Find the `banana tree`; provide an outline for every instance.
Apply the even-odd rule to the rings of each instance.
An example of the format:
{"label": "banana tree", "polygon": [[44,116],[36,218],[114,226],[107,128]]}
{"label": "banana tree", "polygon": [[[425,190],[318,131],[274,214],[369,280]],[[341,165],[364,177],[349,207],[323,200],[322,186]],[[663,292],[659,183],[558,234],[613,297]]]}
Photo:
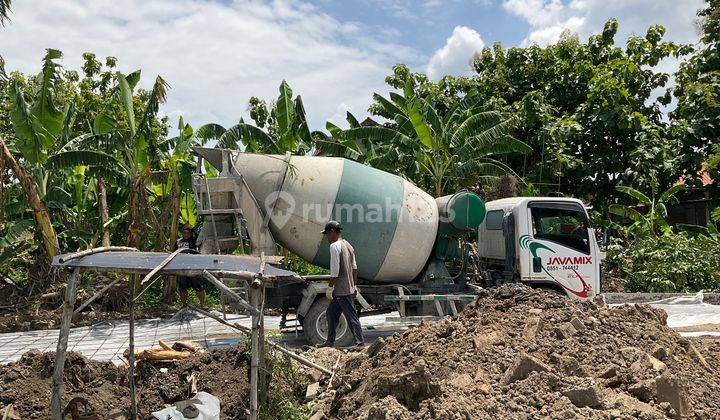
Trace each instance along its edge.
{"label": "banana tree", "polygon": [[[42,237],[43,246],[46,254],[50,258],[59,253],[59,243],[44,198],[48,190],[49,172],[45,165],[49,154],[58,142],[66,141],[72,113],[70,104],[62,110],[57,108],[54,99],[55,85],[58,75],[58,65],[55,61],[63,55],[59,50],[47,49],[37,87],[30,102],[26,101],[25,93],[18,80],[10,81],[9,92],[11,109],[10,119],[15,137],[9,146],[4,139],[0,137],[0,152],[22,186],[27,203],[33,212],[37,230]],[[15,153],[22,157],[22,163],[16,159]]]}
{"label": "banana tree", "polygon": [[158,148],[162,156],[161,167],[165,173],[164,182],[154,186],[158,196],[169,196],[169,233],[168,237],[172,240],[177,237],[183,202],[189,200],[192,187],[191,182],[194,165],[191,155],[191,147],[202,144],[204,140],[199,140],[198,135],[209,136],[205,131],[210,130],[211,126],[202,126],[196,133],[190,124],[185,123],[181,116],[178,123],[179,134],[159,143]]}
{"label": "banana tree", "polygon": [[[634,188],[627,186],[617,186],[616,190],[637,201],[635,205],[631,206],[616,204],[609,206],[609,213],[631,220],[632,224],[626,228],[621,227],[616,224],[614,225],[618,230],[627,234],[633,234],[641,236],[655,236],[659,233],[666,233],[672,230],[666,220],[667,216],[667,205],[678,201],[677,194],[685,189],[685,184],[680,184],[676,185],[664,191],[660,194],[657,193],[657,184],[654,184],[650,196]],[[644,208],[645,212],[641,212]]]}
{"label": "banana tree", "polygon": [[517,176],[512,169],[496,158],[501,155],[513,153],[527,154],[533,151],[529,146],[511,135],[514,121],[495,111],[484,111],[479,105],[478,95],[474,92],[469,93],[452,112],[442,119],[432,106],[413,92],[411,86],[406,84],[403,95],[391,92],[389,100],[375,93],[374,97],[381,107],[383,113],[395,122],[391,125],[361,126],[352,123],[350,129],[342,131],[333,126],[328,126],[331,133],[349,147],[356,145],[356,150],[369,155],[366,159],[368,164],[387,170],[396,171],[433,191],[438,196],[460,187],[469,187],[496,182],[506,174]]}
{"label": "banana tree", "polygon": [[[251,99],[251,116],[255,118],[256,125],[248,124],[241,119],[239,123],[223,132],[218,141],[218,147],[237,149],[242,145],[246,152],[258,153],[281,154],[288,152],[299,154],[305,154],[313,148],[313,138],[308,126],[305,109],[301,96],[292,97],[293,93],[287,82],[283,80],[279,88],[279,96],[271,110],[267,111],[264,102],[256,98]],[[267,125],[267,132],[262,128]]]}
{"label": "banana tree", "polygon": [[[152,164],[159,162],[158,139],[162,134],[162,127],[158,127],[156,118],[160,104],[165,102],[168,86],[161,76],[156,77],[151,91],[142,94],[140,98],[136,98],[133,91],[140,78],[140,70],[127,75],[117,71],[114,75],[116,85],[110,92],[105,101],[105,109],[94,118],[92,133],[88,133],[85,138],[79,138],[78,142],[95,141],[97,146],[106,152],[96,151],[97,156],[101,153],[110,156],[115,156],[117,163],[109,166],[111,173],[101,174],[98,170],[98,175],[108,175],[119,181],[127,182],[118,186],[129,190],[127,207],[128,231],[127,242],[128,246],[137,247],[139,243],[139,234],[143,218],[143,209],[150,216],[154,215],[147,199],[147,181],[150,175]],[[103,222],[105,226],[110,221],[105,218]]]}

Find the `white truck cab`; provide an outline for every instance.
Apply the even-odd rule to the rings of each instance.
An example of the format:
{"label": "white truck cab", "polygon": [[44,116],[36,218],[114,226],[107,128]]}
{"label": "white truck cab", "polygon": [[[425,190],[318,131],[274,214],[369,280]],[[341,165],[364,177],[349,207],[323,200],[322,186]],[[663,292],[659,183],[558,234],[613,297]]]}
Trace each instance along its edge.
{"label": "white truck cab", "polygon": [[599,249],[586,209],[579,199],[547,197],[516,197],[486,202],[486,218],[478,229],[478,253],[485,276],[498,284],[505,281],[521,281],[537,287],[545,287],[564,292],[571,298],[590,299],[600,292],[601,262],[606,255]]}

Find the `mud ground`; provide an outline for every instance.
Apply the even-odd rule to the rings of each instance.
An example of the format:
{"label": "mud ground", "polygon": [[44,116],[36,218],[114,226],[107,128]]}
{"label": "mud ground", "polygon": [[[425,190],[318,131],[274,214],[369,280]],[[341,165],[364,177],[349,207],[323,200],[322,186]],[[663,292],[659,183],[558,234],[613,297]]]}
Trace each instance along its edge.
{"label": "mud ground", "polygon": [[[62,312],[62,304],[65,287],[65,282],[56,282],[44,289],[29,290],[12,285],[0,285],[0,333],[50,329],[59,328],[59,322]],[[128,319],[127,307],[128,293],[125,283],[121,282],[106,293],[73,318],[73,326],[82,326],[93,325],[103,321]],[[81,285],[77,299],[77,306],[113,279],[97,274],[92,280],[91,284],[86,283]],[[145,319],[171,316],[178,309],[165,304],[150,308],[138,308],[136,312],[136,319]]]}
{"label": "mud ground", "polygon": [[[188,379],[192,374],[196,376],[197,391],[209,392],[219,398],[221,405],[221,416],[225,419],[243,419],[247,417],[249,397],[249,358],[243,348],[235,347],[200,354],[178,361],[159,363],[139,362],[137,372],[138,408],[139,418],[150,418],[150,413],[171,404],[188,398],[192,395]],[[11,404],[16,415],[22,419],[43,419],[48,418],[54,354],[29,351],[17,362],[0,367],[0,414]],[[64,404],[76,396],[84,397],[89,403],[89,410],[107,419],[111,413],[125,410],[129,405],[129,395],[127,385],[127,371],[124,366],[118,367],[109,362],[94,362],[76,353],[69,353],[64,375]],[[301,403],[309,380],[306,376],[281,364],[270,366],[273,374],[265,411],[272,419],[272,411],[266,407],[278,407],[284,401],[296,401]]]}
{"label": "mud ground", "polygon": [[469,306],[455,319],[448,317],[438,322],[426,323],[371,346],[364,352],[346,357],[335,379],[316,400],[313,418],[411,419],[568,418],[715,418],[720,410],[720,341],[711,339],[685,339],[666,326],[666,314],[645,304],[611,308],[591,302],[575,302],[556,294],[519,285],[506,285],[501,288],[482,292],[477,302]]}

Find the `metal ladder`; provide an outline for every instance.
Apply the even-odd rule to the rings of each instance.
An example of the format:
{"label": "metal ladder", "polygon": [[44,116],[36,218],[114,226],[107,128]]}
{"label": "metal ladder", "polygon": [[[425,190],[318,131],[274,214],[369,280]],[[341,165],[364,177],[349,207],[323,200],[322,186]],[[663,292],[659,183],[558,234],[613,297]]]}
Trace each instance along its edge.
{"label": "metal ladder", "polygon": [[[203,158],[198,156],[197,170],[193,175],[193,189],[198,215],[209,218],[208,230],[204,224],[201,233],[202,241],[200,251],[204,253],[212,253],[219,254],[232,251],[238,247],[245,253],[246,240],[249,236],[253,255],[275,255],[275,241],[267,226],[267,222],[258,204],[241,175],[234,167],[231,150],[222,150],[222,167],[218,177],[210,178],[202,172]],[[247,299],[247,286],[232,279],[221,278],[220,280],[227,284],[229,289]],[[226,297],[222,295],[223,313],[225,314]],[[207,246],[208,241],[213,244],[213,249]],[[250,216],[251,221],[246,220],[246,214]],[[248,229],[248,224],[252,224],[252,229]]]}

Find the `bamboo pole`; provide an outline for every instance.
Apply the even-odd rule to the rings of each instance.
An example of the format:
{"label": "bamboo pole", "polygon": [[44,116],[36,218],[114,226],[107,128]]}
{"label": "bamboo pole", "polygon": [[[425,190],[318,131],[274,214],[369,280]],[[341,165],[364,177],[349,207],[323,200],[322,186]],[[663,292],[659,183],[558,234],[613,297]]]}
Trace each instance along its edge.
{"label": "bamboo pole", "polygon": [[212,271],[213,275],[222,278],[231,278],[240,280],[251,281],[256,278],[256,273],[251,272],[247,271],[237,271],[215,270],[205,270],[209,272]]}
{"label": "bamboo pole", "polygon": [[[197,254],[197,251],[186,248],[179,248],[165,258],[162,262],[143,277],[139,284],[141,286],[146,283],[156,274],[163,268],[169,264],[178,254],[183,253],[193,253]],[[141,289],[137,296],[133,296],[133,300],[137,300],[145,291],[151,287],[154,281],[148,284],[145,288]]]}
{"label": "bamboo pole", "polygon": [[259,347],[260,333],[260,319],[261,315],[258,308],[260,303],[259,290],[255,288],[249,288],[248,291],[251,305],[255,309],[252,315],[251,344],[250,382],[250,411],[249,420],[257,420],[258,416],[258,374],[260,351]]}
{"label": "bamboo pole", "polygon": [[128,360],[129,364],[128,369],[128,379],[131,405],[130,408],[130,420],[137,420],[137,407],[135,383],[135,359],[134,338],[135,310],[134,312],[135,301],[134,299],[135,285],[140,275],[133,275],[134,278],[129,282],[131,300],[129,302],[129,351]]}
{"label": "bamboo pole", "polygon": [[108,247],[99,247],[81,251],[61,257],[58,260],[59,263],[63,264],[71,260],[98,253],[112,251],[138,251],[135,247],[114,246],[110,246]]}
{"label": "bamboo pole", "polygon": [[97,293],[87,300],[76,309],[75,308],[74,315],[80,312],[90,304],[102,295],[113,286],[119,282],[123,277],[119,277],[108,284],[99,291]]}
{"label": "bamboo pole", "polygon": [[[258,383],[259,389],[259,404],[261,405],[266,403],[270,380],[266,362],[265,336],[264,323],[265,284],[264,282],[263,282],[259,291],[259,297],[260,301],[259,306],[259,310],[260,314],[259,319],[259,356],[259,367],[258,365],[259,379]],[[264,271],[264,262],[261,267]]]}
{"label": "bamboo pole", "polygon": [[255,315],[258,310],[250,304],[243,299],[240,295],[233,291],[206,270],[202,272],[204,277],[224,293],[226,294],[238,302],[244,309],[248,310],[251,314]]}
{"label": "bamboo pole", "polygon": [[[306,366],[317,370],[328,375],[332,375],[332,371],[306,358],[295,353],[281,345],[267,339],[266,338],[266,343],[272,348]],[[235,329],[246,335],[251,334],[251,329],[237,323],[232,323],[222,319],[222,318],[200,308],[192,307],[191,309],[203,315],[213,319],[221,323],[222,324]]]}
{"label": "bamboo pole", "polygon": [[80,268],[75,268],[72,273],[68,281],[63,306],[63,311],[58,341],[56,349],[55,360],[53,374],[51,403],[50,407],[51,411],[51,418],[54,420],[62,420],[62,400],[64,363],[65,363],[68,340],[76,296],[77,282],[80,272]]}

